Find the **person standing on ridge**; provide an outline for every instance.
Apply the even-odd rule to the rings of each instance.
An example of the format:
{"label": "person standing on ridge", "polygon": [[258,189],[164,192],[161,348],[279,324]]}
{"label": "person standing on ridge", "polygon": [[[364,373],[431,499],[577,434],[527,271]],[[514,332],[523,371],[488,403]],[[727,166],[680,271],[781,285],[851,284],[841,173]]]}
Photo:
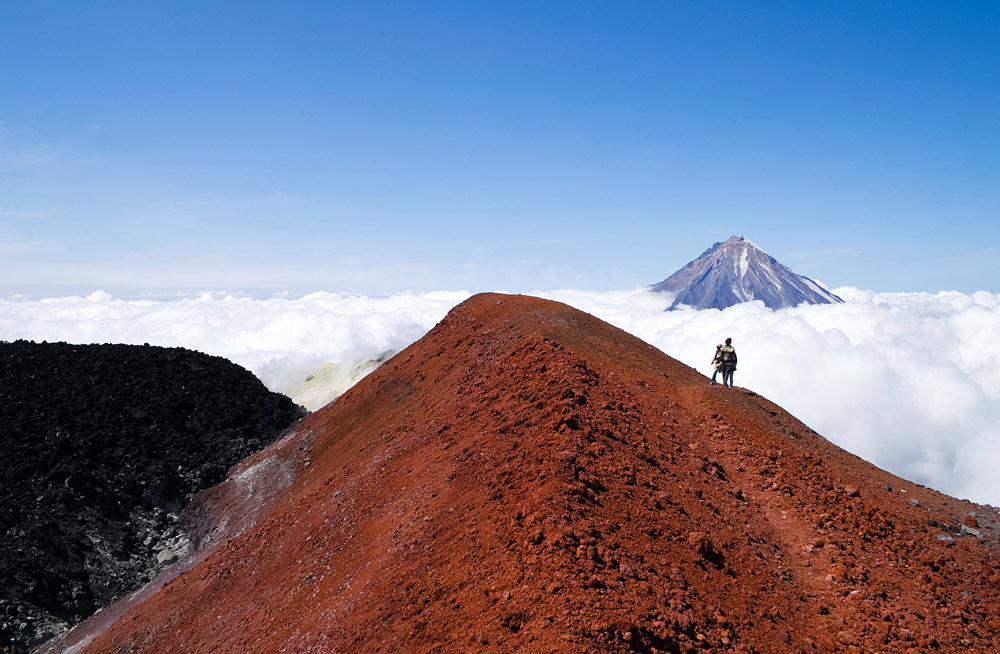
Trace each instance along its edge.
{"label": "person standing on ridge", "polygon": [[716,378],[722,367],[722,363],[721,354],[722,344],[717,344],[715,353],[711,363],[713,370],[713,374],[711,380],[712,385],[716,384]]}
{"label": "person standing on ridge", "polygon": [[722,380],[723,386],[733,387],[733,374],[736,369],[737,357],[735,350],[731,344],[731,338],[726,338],[724,346],[719,351],[719,356],[721,360],[721,366],[723,375]]}

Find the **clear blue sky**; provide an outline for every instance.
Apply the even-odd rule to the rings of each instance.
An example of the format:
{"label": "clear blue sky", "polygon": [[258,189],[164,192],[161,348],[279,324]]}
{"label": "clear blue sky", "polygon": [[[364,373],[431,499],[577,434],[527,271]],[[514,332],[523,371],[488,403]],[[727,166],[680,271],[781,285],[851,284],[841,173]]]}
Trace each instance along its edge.
{"label": "clear blue sky", "polygon": [[0,4],[0,298],[16,293],[34,297],[107,290],[117,294],[228,289],[264,295],[277,291],[526,290],[563,287],[604,290],[657,282],[716,242],[741,233],[792,268],[827,283],[880,290],[1000,290],[1000,2],[378,2],[41,2],[13,0]]}

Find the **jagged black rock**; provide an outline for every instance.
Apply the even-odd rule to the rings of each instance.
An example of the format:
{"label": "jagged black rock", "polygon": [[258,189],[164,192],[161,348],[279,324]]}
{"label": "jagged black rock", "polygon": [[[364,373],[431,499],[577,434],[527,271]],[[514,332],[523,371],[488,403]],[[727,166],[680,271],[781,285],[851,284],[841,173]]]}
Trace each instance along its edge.
{"label": "jagged black rock", "polygon": [[250,372],[225,359],[179,348],[119,345],[80,345],[18,341],[0,344],[0,648],[0,653],[22,652],[148,581],[171,558],[164,545],[184,538],[177,515],[193,494],[223,480],[229,466],[268,444],[306,412],[285,396],[270,392]]}

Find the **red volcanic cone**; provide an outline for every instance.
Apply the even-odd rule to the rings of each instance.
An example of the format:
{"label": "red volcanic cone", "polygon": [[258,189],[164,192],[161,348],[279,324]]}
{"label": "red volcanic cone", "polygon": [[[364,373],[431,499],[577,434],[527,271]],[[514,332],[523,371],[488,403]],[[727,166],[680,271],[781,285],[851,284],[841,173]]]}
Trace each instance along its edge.
{"label": "red volcanic cone", "polygon": [[1000,567],[996,559],[997,511],[951,498],[893,476],[834,446],[768,400],[745,390],[721,388],[648,344],[566,305],[532,298],[489,294],[475,296],[454,310],[425,337],[392,359],[331,405],[307,418],[297,432],[233,470],[230,481],[203,496],[193,516],[203,534],[202,559],[88,643],[87,653],[465,652],[988,652],[1000,645]]}

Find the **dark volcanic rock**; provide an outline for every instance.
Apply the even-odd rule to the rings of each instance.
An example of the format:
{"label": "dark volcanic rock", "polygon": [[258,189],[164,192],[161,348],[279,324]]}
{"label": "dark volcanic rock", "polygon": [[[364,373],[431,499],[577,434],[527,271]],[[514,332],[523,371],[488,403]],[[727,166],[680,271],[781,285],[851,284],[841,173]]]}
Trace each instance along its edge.
{"label": "dark volcanic rock", "polygon": [[744,302],[759,300],[772,310],[796,306],[802,303],[819,304],[842,302],[840,298],[828,291],[816,282],[790,270],[747,239],[735,236],[723,243],[717,243],[669,277],[650,288],[655,292],[668,292],[676,294],[673,307],[684,305],[699,309],[713,308],[722,309]]}
{"label": "dark volcanic rock", "polygon": [[251,373],[227,360],[187,350],[145,346],[45,344],[21,341],[0,344],[0,441],[4,450],[0,471],[0,653],[26,651],[28,647],[78,621],[145,582],[185,546],[185,533],[176,515],[194,493],[223,480],[230,465],[265,446],[305,412],[286,397],[268,391]]}

